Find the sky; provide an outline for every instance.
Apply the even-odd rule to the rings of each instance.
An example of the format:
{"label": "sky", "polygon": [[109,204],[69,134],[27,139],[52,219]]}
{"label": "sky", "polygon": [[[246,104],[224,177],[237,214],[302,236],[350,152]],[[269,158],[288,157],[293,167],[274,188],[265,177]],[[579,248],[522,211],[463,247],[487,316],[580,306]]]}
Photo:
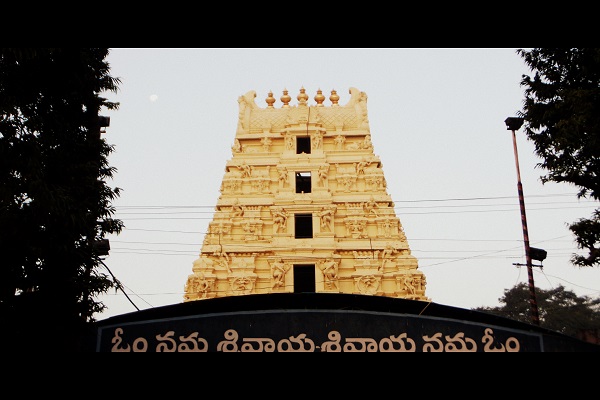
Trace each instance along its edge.
{"label": "sky", "polygon": [[283,90],[288,90],[294,106],[300,89],[305,87],[310,106],[319,88],[327,98],[333,89],[340,95],[339,105],[346,105],[351,87],[368,94],[367,107],[374,153],[381,158],[387,186],[411,250],[427,280],[426,294],[434,303],[462,308],[497,307],[504,292],[519,283],[528,283],[516,164],[518,159],[530,245],[547,251],[547,259],[532,268],[535,288],[546,290],[562,286],[580,296],[600,297],[600,270],[576,267],[569,262],[573,253],[585,254],[576,245],[568,224],[590,217],[598,203],[576,197],[577,188],[566,184],[541,183],[540,161],[522,130],[516,131],[517,158],[514,151],[512,131],[508,130],[503,120],[516,116],[523,104],[524,88],[520,86],[522,75],[534,75],[513,48],[112,48],[107,59],[111,76],[120,79],[118,93],[102,93],[108,100],[121,103],[118,110],[102,110],[100,114],[111,117],[103,137],[115,148],[107,160],[116,170],[108,185],[123,190],[113,204],[125,227],[119,235],[109,235],[111,253],[102,260],[108,270],[120,281],[127,295],[113,289],[97,298],[109,308],[94,317],[99,320],[144,309],[182,303],[185,283],[200,252],[208,224],[212,219],[227,161],[230,157],[238,120],[238,97],[254,89],[258,107],[267,107],[266,98],[272,90],[278,108]]}

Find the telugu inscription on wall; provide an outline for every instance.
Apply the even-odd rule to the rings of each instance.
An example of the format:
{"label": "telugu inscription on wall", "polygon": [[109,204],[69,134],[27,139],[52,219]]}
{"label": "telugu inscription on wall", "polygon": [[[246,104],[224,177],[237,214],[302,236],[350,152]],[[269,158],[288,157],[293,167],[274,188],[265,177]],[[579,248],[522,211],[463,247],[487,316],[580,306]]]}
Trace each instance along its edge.
{"label": "telugu inscription on wall", "polygon": [[540,350],[540,338],[538,334],[477,323],[439,318],[385,313],[349,311],[292,310],[286,311],[244,312],[226,313],[149,321],[131,322],[101,327],[98,337],[97,351],[106,352],[519,352]]}

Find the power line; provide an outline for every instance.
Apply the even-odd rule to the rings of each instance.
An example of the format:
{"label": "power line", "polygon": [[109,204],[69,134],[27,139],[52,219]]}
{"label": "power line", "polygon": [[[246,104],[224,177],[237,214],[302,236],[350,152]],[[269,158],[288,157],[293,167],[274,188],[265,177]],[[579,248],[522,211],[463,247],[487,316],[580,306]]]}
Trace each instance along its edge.
{"label": "power line", "polygon": [[[217,212],[213,206],[203,206],[135,206],[119,207],[116,212],[115,216],[119,218],[130,215],[149,215],[153,217],[145,218],[126,218],[126,220],[154,220],[169,219],[176,220],[180,219],[191,220],[211,220]],[[515,212],[517,204],[486,204],[452,205],[410,206],[397,206],[398,201],[394,201],[394,207],[390,208],[399,216],[405,215],[434,214],[476,213],[489,212]],[[599,206],[598,202],[590,200],[585,202],[579,201],[577,205],[570,202],[545,202],[529,203],[528,209],[532,211],[564,209],[586,209]],[[133,209],[140,210],[146,209],[153,210],[159,209],[160,210],[178,209],[180,208],[211,208],[211,211],[198,211],[136,212],[122,212],[121,210]],[[484,199],[491,200],[505,198],[503,197],[491,197],[485,198],[447,199],[405,201],[408,202],[440,202],[480,200]],[[473,208],[506,207],[512,207],[507,209],[499,209],[448,211],[432,211],[430,210],[453,208],[467,208]],[[201,215],[206,213],[207,217],[190,217],[180,218],[174,217],[162,218],[158,216],[182,215],[181,214]],[[570,207],[530,207],[533,205],[543,206],[548,205],[557,206],[555,205],[566,204]],[[402,210],[412,210],[415,209],[424,209],[430,211],[422,212],[408,212]],[[552,197],[557,195],[541,195],[537,197]]]}
{"label": "power line", "polygon": [[109,268],[102,260],[103,259],[98,258],[98,261],[105,267],[112,277],[118,289],[120,289],[127,298],[132,305],[139,311],[139,309],[127,294],[124,289],[121,283],[115,276]]}
{"label": "power line", "polygon": [[[489,200],[510,199],[516,200],[518,198],[514,196],[496,196],[492,197],[481,197],[459,198],[426,199],[404,200],[393,200],[394,203],[436,202],[457,201]],[[214,210],[215,205],[135,205],[131,206],[119,206],[118,209],[153,209],[176,208],[210,208]],[[543,197],[541,198],[556,197],[567,197],[576,198],[578,193],[561,193],[559,194],[550,194],[528,195],[528,198]]]}

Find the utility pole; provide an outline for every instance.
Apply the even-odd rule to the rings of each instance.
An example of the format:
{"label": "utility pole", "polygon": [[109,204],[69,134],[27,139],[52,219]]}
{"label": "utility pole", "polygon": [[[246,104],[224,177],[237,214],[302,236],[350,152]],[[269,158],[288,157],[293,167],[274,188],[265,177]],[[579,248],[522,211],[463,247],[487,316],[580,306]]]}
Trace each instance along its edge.
{"label": "utility pole", "polygon": [[[101,139],[101,134],[106,133],[106,129],[110,124],[110,117],[98,115],[98,111],[92,115],[87,134],[88,140],[98,148],[99,148],[97,144]],[[93,266],[88,264],[85,270],[85,286],[83,290],[83,301],[85,305],[85,314],[82,316],[86,323],[91,319],[93,315],[89,313],[89,305],[91,301],[90,291],[89,288]],[[109,254],[110,246],[108,239],[95,240],[97,227],[92,235],[90,233],[89,238],[94,256],[94,257],[105,256]],[[99,174],[100,164],[98,160],[101,154],[97,151],[95,160],[96,168],[96,173]],[[101,221],[97,221],[98,225]]]}
{"label": "utility pole", "polygon": [[521,127],[524,121],[523,118],[509,117],[504,121],[508,130],[512,131],[513,144],[518,182],[518,192],[520,207],[522,225],[527,268],[529,285],[531,319],[533,324],[540,326],[537,304],[534,281],[532,266],[531,247],[530,247],[527,224],[523,190],[521,180],[517,148],[516,136],[515,131]]}

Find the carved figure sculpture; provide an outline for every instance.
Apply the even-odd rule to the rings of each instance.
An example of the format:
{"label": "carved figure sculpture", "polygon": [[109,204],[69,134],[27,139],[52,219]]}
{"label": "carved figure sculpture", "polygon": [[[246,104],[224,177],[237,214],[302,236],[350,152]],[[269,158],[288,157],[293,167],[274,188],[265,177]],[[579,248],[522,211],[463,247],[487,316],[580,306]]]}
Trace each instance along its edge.
{"label": "carved figure sculpture", "polygon": [[327,166],[321,166],[318,171],[319,185],[321,186],[325,186],[325,184],[328,178],[328,171],[329,167]]}
{"label": "carved figure sculpture", "polygon": [[322,141],[322,137],[320,132],[316,132],[312,134],[312,149],[317,149],[321,148]]}
{"label": "carved figure sculpture", "polygon": [[284,286],[284,281],[285,275],[290,267],[288,264],[286,264],[281,258],[272,263],[273,289],[278,288]]}
{"label": "carved figure sculpture", "polygon": [[373,196],[371,196],[369,201],[365,202],[363,205],[364,209],[368,216],[369,215],[373,214],[371,215],[377,216],[378,214],[377,208],[380,206],[374,200]]}
{"label": "carved figure sculpture", "polygon": [[282,168],[284,169],[279,170],[279,177],[280,187],[284,187],[288,181],[288,172],[286,168]]}
{"label": "carved figure sculpture", "polygon": [[343,146],[346,140],[345,136],[339,135],[335,137],[334,141],[336,149],[337,150],[342,150],[343,148]]}
{"label": "carved figure sculpture", "polygon": [[216,261],[218,265],[224,268],[230,273],[232,272],[231,268],[230,267],[230,261],[231,261],[230,257],[226,252],[222,251],[214,251],[213,255],[218,257],[217,261]]}
{"label": "carved figure sculpture", "polygon": [[384,269],[386,262],[392,258],[395,253],[399,252],[389,243],[387,243],[385,249],[381,252],[381,256],[382,262],[380,268],[381,272]]}
{"label": "carved figure sculpture", "polygon": [[237,197],[233,205],[232,206],[231,214],[230,214],[232,218],[239,217],[243,217],[245,211],[245,207],[244,206],[239,204],[239,199],[238,201]]}
{"label": "carved figure sculpture", "polygon": [[276,207],[272,209],[273,219],[273,233],[277,233],[281,230],[285,230],[287,225],[287,219],[288,215],[286,211],[281,207]]}
{"label": "carved figure sculpture", "polygon": [[416,293],[416,289],[414,283],[414,278],[410,275],[406,275],[403,279],[403,283],[407,292],[412,295],[414,295]]}
{"label": "carved figure sculpture", "polygon": [[333,215],[334,215],[337,208],[334,204],[333,206],[329,207],[324,207],[320,213],[318,214],[320,218],[320,223],[321,227],[327,230],[327,231],[332,232],[332,223]]}
{"label": "carved figure sculpture", "polygon": [[234,141],[234,143],[232,146],[232,150],[234,153],[238,153],[241,152],[242,148],[239,139],[236,138]]}
{"label": "carved figure sculpture", "polygon": [[250,177],[251,177],[252,173],[253,167],[249,165],[244,161],[243,160],[241,164],[236,166],[240,171],[241,173],[241,178]]}
{"label": "carved figure sculpture", "polygon": [[338,267],[339,265],[337,261],[331,259],[327,260],[319,260],[319,267],[322,271],[325,279],[325,287],[328,289],[334,289],[336,285],[335,281],[338,279]]}
{"label": "carved figure sculpture", "polygon": [[269,152],[270,146],[272,142],[270,138],[266,136],[261,139],[261,142],[263,146],[263,151],[265,152]]}

